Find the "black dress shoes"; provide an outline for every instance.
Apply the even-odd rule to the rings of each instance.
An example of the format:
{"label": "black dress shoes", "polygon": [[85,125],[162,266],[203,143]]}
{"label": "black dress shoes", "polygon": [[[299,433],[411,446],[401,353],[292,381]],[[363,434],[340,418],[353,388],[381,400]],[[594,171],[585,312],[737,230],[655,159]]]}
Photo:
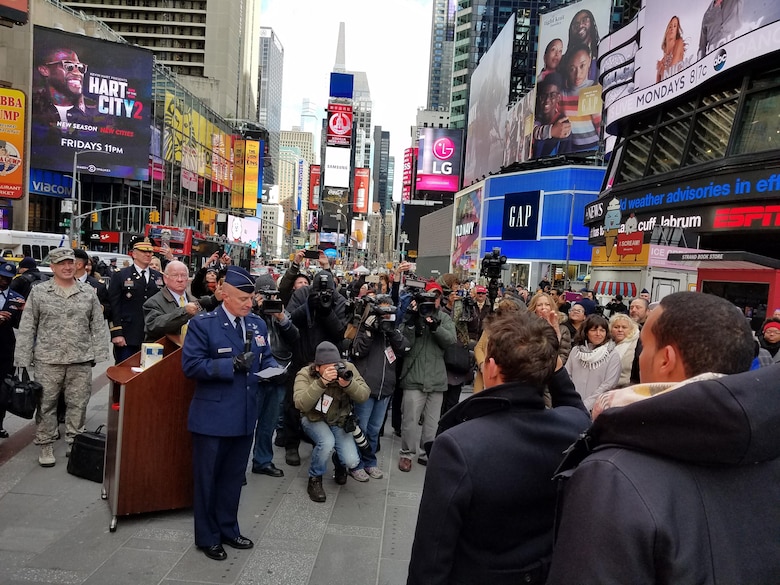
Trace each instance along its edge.
{"label": "black dress shoes", "polygon": [[262,467],[257,467],[253,466],[252,473],[257,474],[262,474],[267,475],[273,477],[280,478],[284,476],[284,472],[272,463]]}
{"label": "black dress shoes", "polygon": [[221,543],[207,547],[198,547],[207,557],[213,560],[223,561],[227,559],[227,555]]}
{"label": "black dress shoes", "polygon": [[223,539],[223,543],[235,549],[251,549],[254,545],[253,541],[240,535],[235,538],[231,539]]}
{"label": "black dress shoes", "polygon": [[0,429],[0,438],[6,439],[4,438],[9,438],[9,433],[4,429]]}

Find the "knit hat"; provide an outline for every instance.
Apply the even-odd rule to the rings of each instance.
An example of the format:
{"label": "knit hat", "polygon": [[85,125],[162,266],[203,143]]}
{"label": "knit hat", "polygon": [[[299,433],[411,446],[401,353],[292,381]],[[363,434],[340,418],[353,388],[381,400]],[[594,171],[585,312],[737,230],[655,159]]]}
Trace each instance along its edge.
{"label": "knit hat", "polygon": [[336,346],[332,342],[324,341],[317,346],[316,350],[314,363],[315,365],[332,364],[341,361],[341,356]]}
{"label": "knit hat", "polygon": [[255,292],[260,292],[266,290],[276,290],[276,283],[272,275],[268,274],[263,274],[258,276],[255,281]]}

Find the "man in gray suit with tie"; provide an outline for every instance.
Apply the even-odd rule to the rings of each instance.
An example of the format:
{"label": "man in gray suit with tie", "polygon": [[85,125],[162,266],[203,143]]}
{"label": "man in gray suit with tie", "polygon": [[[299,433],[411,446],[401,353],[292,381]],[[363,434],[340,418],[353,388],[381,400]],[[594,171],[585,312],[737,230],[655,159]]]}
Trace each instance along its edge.
{"label": "man in gray suit with tie", "polygon": [[167,334],[180,334],[182,326],[188,323],[191,318],[202,310],[200,303],[187,292],[189,273],[185,264],[179,261],[172,261],[167,264],[163,274],[164,287],[156,294],[143,303],[146,342],[154,341]]}

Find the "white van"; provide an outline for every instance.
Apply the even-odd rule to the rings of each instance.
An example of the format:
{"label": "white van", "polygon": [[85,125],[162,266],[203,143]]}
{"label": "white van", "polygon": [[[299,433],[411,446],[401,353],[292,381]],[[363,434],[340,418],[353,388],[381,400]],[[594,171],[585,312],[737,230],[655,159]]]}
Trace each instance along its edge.
{"label": "white van", "polygon": [[[131,256],[123,254],[106,252],[92,251],[87,250],[88,255],[91,257],[97,257],[106,264],[108,265],[111,259],[115,258],[117,261],[116,265],[119,269],[123,268],[126,261],[132,264],[133,260]],[[39,264],[39,269],[41,273],[51,275],[52,273],[50,266],[50,262],[48,254]]]}

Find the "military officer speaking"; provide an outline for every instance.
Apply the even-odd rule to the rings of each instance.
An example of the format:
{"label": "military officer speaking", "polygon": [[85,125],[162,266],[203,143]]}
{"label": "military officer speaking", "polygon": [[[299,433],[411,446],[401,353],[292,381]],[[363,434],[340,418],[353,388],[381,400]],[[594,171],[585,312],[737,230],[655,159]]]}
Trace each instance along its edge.
{"label": "military officer speaking", "polygon": [[227,556],[223,544],[239,549],[253,548],[253,542],[241,534],[237,518],[240,497],[257,418],[258,371],[279,366],[272,355],[265,323],[260,317],[251,313],[254,284],[248,272],[241,267],[229,266],[225,277],[222,305],[212,312],[199,314],[190,319],[182,353],[183,374],[197,381],[189,412],[188,429],[192,432],[194,489],[194,520],[195,544],[210,559],[225,560]]}
{"label": "military officer speaking", "polygon": [[111,307],[111,319],[110,332],[114,350],[115,362],[120,363],[140,350],[145,336],[143,303],[163,288],[163,278],[161,273],[149,267],[155,249],[148,239],[138,238],[132,242],[130,253],[134,263],[112,275],[109,286],[109,299]]}

